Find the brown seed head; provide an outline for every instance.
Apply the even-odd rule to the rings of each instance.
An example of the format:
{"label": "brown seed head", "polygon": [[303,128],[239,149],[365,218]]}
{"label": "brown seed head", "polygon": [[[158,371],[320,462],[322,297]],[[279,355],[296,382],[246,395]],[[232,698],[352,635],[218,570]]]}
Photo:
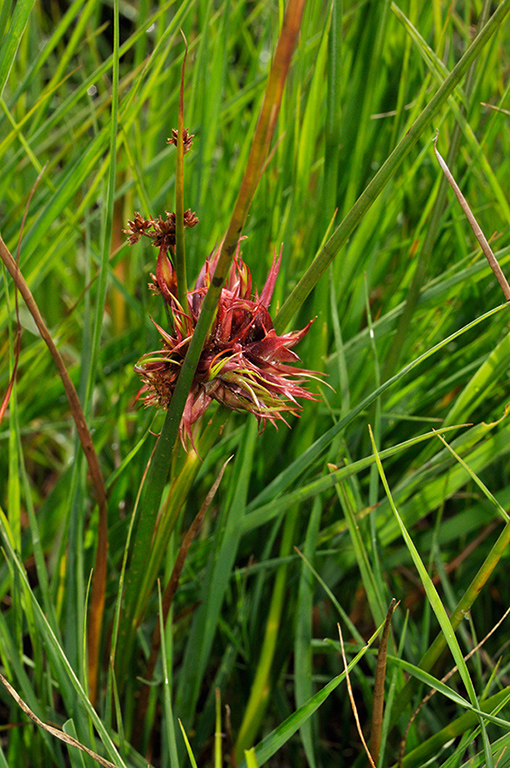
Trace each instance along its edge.
{"label": "brown seed head", "polygon": [[[164,219],[160,216],[156,219],[145,219],[139,213],[135,213],[134,219],[128,221],[128,228],[122,231],[128,235],[128,245],[136,244],[142,236],[147,237],[152,240],[153,245],[166,253],[174,250],[176,242],[176,220],[175,213],[166,211],[166,218]],[[184,227],[189,228],[196,226],[198,219],[193,211],[189,209],[184,212]]]}
{"label": "brown seed head", "polygon": [[[184,129],[183,134],[183,147],[184,155],[192,149],[192,141],[195,135],[189,134],[188,129]],[[172,136],[167,139],[167,143],[177,146],[178,134],[178,129],[172,129]]]}
{"label": "brown seed head", "polygon": [[129,245],[132,245],[138,242],[142,235],[149,236],[148,231],[152,226],[153,223],[151,219],[144,219],[139,212],[135,212],[133,220],[128,220],[128,228],[122,231],[129,235],[128,240]]}

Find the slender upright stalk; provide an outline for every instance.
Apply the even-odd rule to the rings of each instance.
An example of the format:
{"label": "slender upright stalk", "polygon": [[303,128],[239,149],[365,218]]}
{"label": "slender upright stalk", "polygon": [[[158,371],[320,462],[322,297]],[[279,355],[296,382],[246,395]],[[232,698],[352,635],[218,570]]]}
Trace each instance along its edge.
{"label": "slender upright stalk", "polygon": [[176,221],[175,267],[177,278],[177,287],[178,299],[184,311],[187,311],[187,285],[184,230],[184,149],[183,141],[184,131],[184,79],[187,54],[187,43],[185,37],[186,49],[182,65],[178,117],[178,130],[176,150],[176,201],[175,205]]}
{"label": "slender upright stalk", "polygon": [[434,144],[435,155],[448,182],[454,191],[463,211],[464,212],[488,262],[504,294],[506,301],[510,301],[510,287],[506,278],[486,238],[461,191],[456,182],[448,166],[438,151],[437,146],[438,133],[436,133]]}
{"label": "slender upright stalk", "polygon": [[[109,263],[112,239],[117,162],[116,164],[118,129],[120,33],[119,0],[114,0],[112,88],[109,153],[109,171],[107,185],[107,193],[103,229],[103,245],[93,334],[91,359],[94,363],[98,357],[103,324],[103,320],[110,269]],[[89,694],[92,704],[96,702],[99,675],[100,649],[105,601],[107,570],[108,522],[106,514],[101,514],[101,507],[98,525],[97,545],[88,616],[87,639],[87,663]],[[85,404],[87,416],[90,407],[95,369],[94,364],[89,371]]]}
{"label": "slender upright stalk", "polygon": [[280,37],[278,43],[254,137],[240,189],[228,229],[220,253],[213,277],[200,314],[181,373],[174,392],[161,438],[168,430],[172,445],[175,441],[185,403],[207,334],[215,312],[219,297],[241,234],[252,201],[262,173],[276,124],[285,82],[298,35],[305,0],[289,0]]}
{"label": "slender upright stalk", "polygon": [[[262,106],[241,186],[209,289],[203,302],[201,312],[188,349],[153,457],[145,487],[136,539],[145,541],[155,525],[184,408],[206,337],[215,313],[219,297],[263,169],[274,132],[285,83],[299,31],[305,0],[289,0]],[[137,597],[137,586],[143,577],[146,563],[146,550],[135,542],[126,591],[126,605],[124,613],[124,633],[131,637],[136,627],[134,608]]]}
{"label": "slender upright stalk", "polygon": [[379,757],[383,721],[384,707],[384,689],[386,674],[387,650],[392,617],[397,603],[394,597],[389,606],[379,647],[374,685],[371,731],[369,746],[369,751],[373,759],[377,764]]}
{"label": "slender upright stalk", "polygon": [[[287,586],[288,563],[279,566],[272,592],[265,633],[256,673],[250,692],[250,696],[244,712],[235,747],[236,759],[240,762],[246,749],[251,747],[259,729],[262,718],[266,710],[271,692],[271,674],[277,642],[281,626],[281,617],[284,609]],[[286,516],[279,556],[284,560],[292,552],[295,530],[300,507],[296,505],[292,511]]]}

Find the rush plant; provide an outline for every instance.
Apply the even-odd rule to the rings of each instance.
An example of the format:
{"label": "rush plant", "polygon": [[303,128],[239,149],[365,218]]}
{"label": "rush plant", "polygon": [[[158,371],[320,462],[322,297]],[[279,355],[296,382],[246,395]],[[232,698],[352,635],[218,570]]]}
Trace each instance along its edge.
{"label": "rush plant", "polygon": [[508,762],[507,552],[510,539],[508,308],[436,159],[434,136],[483,249],[499,264],[502,287],[510,264],[508,88],[510,0],[471,2],[228,2],[159,0],[128,4],[78,0],[66,5],[19,0],[0,5],[0,220],[2,364],[0,368],[0,768],[80,767],[291,766],[505,766]]}
{"label": "rush plant", "polygon": [[[311,321],[303,330],[278,336],[274,329],[269,307],[281,260],[274,258],[268,278],[260,295],[252,292],[251,273],[241,258],[239,244],[226,284],[222,289],[214,319],[207,336],[186,402],[180,427],[181,439],[193,442],[192,426],[205,412],[213,400],[231,410],[252,413],[262,428],[268,422],[285,421],[284,413],[296,415],[300,407],[296,398],[314,399],[301,384],[305,378],[314,377],[311,372],[287,364],[300,360],[292,349],[310,329]],[[144,354],[134,368],[144,383],[140,392],[146,405],[156,405],[166,410],[169,406],[217,262],[219,250],[205,262],[193,290],[188,292],[184,309],[178,302],[176,272],[167,254],[167,247],[160,246],[155,276],[149,288],[164,298],[170,318],[171,332],[155,324],[163,343],[162,349]],[[138,232],[153,226],[153,221],[136,219],[130,223],[130,241],[137,239]]]}

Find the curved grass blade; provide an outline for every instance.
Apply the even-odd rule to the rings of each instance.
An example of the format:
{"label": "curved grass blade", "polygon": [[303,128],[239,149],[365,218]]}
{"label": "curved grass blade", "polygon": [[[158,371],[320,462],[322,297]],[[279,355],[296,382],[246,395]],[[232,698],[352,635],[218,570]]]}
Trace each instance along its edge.
{"label": "curved grass blade", "polygon": [[[453,630],[455,630],[469,611],[502,558],[505,554],[510,543],[510,523],[507,523],[500,534],[478,571],[450,616],[450,623]],[[425,670],[430,670],[444,651],[446,644],[445,634],[439,633],[421,660],[420,667]],[[410,680],[401,692],[395,708],[394,719],[409,705],[414,687]]]}
{"label": "curved grass blade", "polygon": [[510,352],[510,333],[507,333],[490,353],[473,375],[455,401],[452,407],[445,417],[442,425],[447,426],[469,418],[472,412],[483,403],[486,398],[490,396],[495,385],[507,371]]}
{"label": "curved grass blade", "polygon": [[[413,713],[407,725],[401,741],[400,750],[400,762],[404,756],[407,737],[411,726],[418,714],[424,706],[436,692],[439,688],[433,687],[431,691],[424,697]],[[498,621],[479,643],[465,656],[466,661],[479,651],[492,634],[498,629],[507,617],[510,612],[509,607]],[[440,681],[441,684],[445,684],[457,671],[457,667],[455,665]],[[492,680],[492,675],[486,687],[487,692]],[[497,664],[493,671],[494,674],[498,665]],[[423,670],[420,670],[419,674],[423,674]]]}
{"label": "curved grass blade", "polygon": [[[62,380],[76,426],[79,438],[87,460],[98,503],[100,521],[99,530],[100,534],[97,551],[96,567],[94,577],[95,591],[94,613],[91,617],[93,625],[91,631],[98,642],[104,603],[104,589],[106,578],[107,524],[107,504],[104,483],[98,459],[77,392],[72,382],[62,358],[45,324],[30,290],[9,251],[0,236],[0,256],[15,282],[34,320],[43,339],[46,343]],[[93,646],[90,647],[93,654],[91,661],[97,668],[97,654]],[[94,685],[91,691],[95,690],[95,681],[91,678]]]}
{"label": "curved grass blade", "polygon": [[35,714],[21,698],[16,691],[10,684],[3,675],[0,674],[0,680],[9,693],[27,716],[38,726],[66,744],[84,752],[94,759],[98,763],[105,768],[118,768],[115,764],[105,759],[81,743],[74,737],[57,728],[42,721]]}
{"label": "curved grass blade", "polygon": [[438,437],[444,445],[467,472],[486,497],[496,508],[502,517],[507,523],[510,522],[510,516],[490,491],[487,487],[473,471],[469,466],[450,445],[444,438],[442,435],[438,435]]}

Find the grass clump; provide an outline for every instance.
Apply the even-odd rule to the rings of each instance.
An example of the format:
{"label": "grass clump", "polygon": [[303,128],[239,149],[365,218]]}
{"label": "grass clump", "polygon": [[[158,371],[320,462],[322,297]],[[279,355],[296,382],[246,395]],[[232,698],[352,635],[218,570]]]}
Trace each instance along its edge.
{"label": "grass clump", "polygon": [[[509,597],[506,573],[510,495],[508,468],[508,307],[434,156],[433,136],[507,275],[510,226],[507,76],[509,3],[320,3],[277,5],[196,1],[125,4],[78,0],[70,4],[6,3],[0,12],[6,32],[0,44],[0,190],[2,270],[0,320],[3,332],[0,516],[1,543],[0,671],[19,699],[3,689],[0,766],[180,765],[366,765],[352,706],[379,766],[506,765],[509,734],[505,612]],[[400,601],[387,628],[386,678],[375,650],[392,597]],[[157,250],[123,234],[128,222],[145,222]],[[139,362],[150,400],[169,409],[142,408],[134,366]],[[347,695],[336,622],[341,621],[353,698]],[[167,376],[170,360],[176,377],[164,398],[149,387]],[[211,253],[216,253],[216,272],[199,273]],[[184,124],[194,137],[193,152],[184,152]],[[184,216],[200,221],[184,237]],[[377,732],[369,743],[373,704]],[[297,419],[295,398],[306,393]],[[442,679],[455,663],[459,674]]]}

